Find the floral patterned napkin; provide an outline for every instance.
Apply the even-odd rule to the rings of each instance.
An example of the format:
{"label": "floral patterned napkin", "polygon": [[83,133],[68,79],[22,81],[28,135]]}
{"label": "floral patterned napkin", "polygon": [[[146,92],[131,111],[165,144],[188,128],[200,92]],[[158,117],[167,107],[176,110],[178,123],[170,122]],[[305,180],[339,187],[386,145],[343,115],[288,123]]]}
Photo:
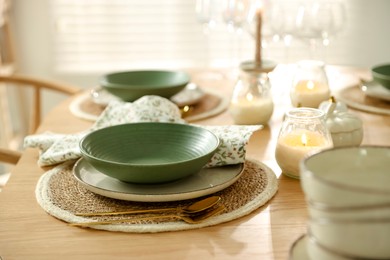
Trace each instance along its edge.
{"label": "floral patterned napkin", "polygon": [[[79,146],[79,142],[81,138],[90,132],[99,129],[110,126],[134,122],[158,122],[187,123],[181,117],[180,111],[176,105],[167,99],[157,96],[145,96],[131,103],[119,101],[112,101],[103,112],[91,128],[86,131],[74,134],[58,134],[47,132],[40,134],[27,136],[24,141],[24,147],[39,148],[41,152],[38,161],[39,166],[47,166],[56,164],[81,157]],[[246,145],[253,132],[262,128],[262,125],[244,126],[239,126],[235,125],[227,126],[198,126],[208,129],[218,136],[220,140],[220,145],[216,152],[209,162],[205,167],[213,167],[241,163],[245,161]]]}

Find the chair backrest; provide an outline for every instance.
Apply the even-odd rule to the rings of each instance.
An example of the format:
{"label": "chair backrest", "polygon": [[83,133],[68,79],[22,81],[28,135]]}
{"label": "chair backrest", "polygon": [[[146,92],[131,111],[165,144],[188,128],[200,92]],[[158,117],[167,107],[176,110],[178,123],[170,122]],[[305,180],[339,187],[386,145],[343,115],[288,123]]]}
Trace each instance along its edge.
{"label": "chair backrest", "polygon": [[[31,109],[29,109],[30,115],[27,119],[29,127],[27,134],[31,134],[35,132],[41,122],[42,108],[42,92],[46,90],[61,93],[70,96],[80,92],[80,88],[56,82],[44,80],[34,77],[14,74],[6,76],[0,74],[0,89],[5,88],[32,88],[33,91],[32,96]],[[16,147],[11,145],[10,146],[11,140],[1,140],[3,141],[1,146],[6,149],[0,150],[0,161],[10,163],[16,163],[21,154],[15,153]],[[0,111],[1,125],[2,130],[10,128],[6,124],[12,124],[12,122],[7,122],[12,120],[2,120],[5,118],[9,117],[10,111],[6,106],[2,106]],[[1,95],[0,99],[7,99],[7,95]],[[9,103],[8,100],[2,100],[5,101],[0,103],[5,104]],[[8,148],[13,148],[7,152]]]}
{"label": "chair backrest", "polygon": [[3,148],[0,147],[0,162],[7,163],[7,164],[11,164],[15,165],[19,160],[21,156],[21,152],[12,150],[11,149]]}
{"label": "chair backrest", "polygon": [[80,88],[52,81],[45,80],[34,77],[14,74],[5,76],[0,75],[0,87],[13,87],[26,88],[28,87],[33,89],[32,104],[32,108],[29,121],[29,129],[28,133],[31,134],[35,132],[41,121],[42,109],[42,91],[47,90],[62,93],[66,95],[74,95],[80,92],[81,90]]}

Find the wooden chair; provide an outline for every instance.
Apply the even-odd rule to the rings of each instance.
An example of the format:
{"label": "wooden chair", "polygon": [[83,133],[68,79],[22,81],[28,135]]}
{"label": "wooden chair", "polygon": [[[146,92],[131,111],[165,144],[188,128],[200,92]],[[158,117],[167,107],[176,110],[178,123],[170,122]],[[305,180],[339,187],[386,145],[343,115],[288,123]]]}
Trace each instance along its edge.
{"label": "wooden chair", "polygon": [[[27,118],[29,127],[28,134],[34,133],[37,129],[41,121],[42,111],[42,95],[44,91],[49,91],[61,93],[67,96],[75,95],[81,91],[81,88],[76,87],[52,81],[45,80],[34,77],[14,74],[12,75],[0,75],[0,88],[32,88],[31,99],[31,104],[30,114]],[[0,162],[13,165],[17,163],[21,156],[21,153],[15,149],[11,149],[9,145],[6,145],[6,147],[0,148]],[[5,128],[7,123],[12,123],[5,120],[5,122],[1,122],[2,128]],[[4,107],[0,113],[10,113]],[[2,96],[1,98],[6,98],[8,97]]]}
{"label": "wooden chair", "polygon": [[8,83],[6,87],[29,87],[33,89],[32,106],[33,107],[32,112],[30,116],[29,134],[34,133],[39,125],[41,120],[42,108],[42,91],[47,90],[62,93],[66,95],[73,95],[78,93],[82,90],[80,88],[56,82],[40,79],[33,77],[21,75],[14,74],[5,76],[0,75],[0,83]]}

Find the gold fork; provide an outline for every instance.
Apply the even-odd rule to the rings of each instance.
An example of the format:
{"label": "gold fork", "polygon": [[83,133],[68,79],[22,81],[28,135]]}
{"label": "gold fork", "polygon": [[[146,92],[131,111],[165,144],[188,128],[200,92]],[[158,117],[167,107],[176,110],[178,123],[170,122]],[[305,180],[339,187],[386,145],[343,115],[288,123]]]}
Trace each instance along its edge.
{"label": "gold fork", "polygon": [[182,220],[190,224],[195,224],[199,223],[220,213],[224,211],[225,207],[222,205],[218,207],[201,214],[174,214],[154,216],[149,216],[133,218],[119,219],[103,221],[84,222],[80,223],[71,223],[68,225],[74,226],[87,227],[97,225],[103,225],[121,223],[127,222],[130,223],[136,221],[145,220],[149,220],[165,218],[174,218]]}

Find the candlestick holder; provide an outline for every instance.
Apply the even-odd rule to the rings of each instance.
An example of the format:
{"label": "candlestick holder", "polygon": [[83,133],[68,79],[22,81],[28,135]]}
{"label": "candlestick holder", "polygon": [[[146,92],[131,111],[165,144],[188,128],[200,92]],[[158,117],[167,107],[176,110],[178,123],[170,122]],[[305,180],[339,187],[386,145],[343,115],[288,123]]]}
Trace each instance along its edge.
{"label": "candlestick holder", "polygon": [[272,115],[274,106],[271,93],[269,79],[267,73],[242,70],[234,88],[229,108],[229,111],[236,125],[237,124],[244,125],[261,124],[266,125]]}
{"label": "candlestick holder", "polygon": [[253,60],[247,60],[249,61],[245,61],[240,64],[240,69],[243,71],[251,73],[268,73],[274,70],[277,65],[277,63],[271,60],[263,60],[260,62]]}
{"label": "candlestick holder", "polygon": [[287,176],[299,179],[299,165],[301,160],[306,156],[326,148],[330,148],[333,146],[331,135],[325,123],[325,112],[318,109],[301,107],[302,108],[294,108],[287,112],[286,116],[279,133],[275,153],[276,160],[282,171]]}
{"label": "candlestick holder", "polygon": [[297,63],[297,67],[295,75],[293,79],[292,86],[290,93],[291,102],[294,107],[304,107],[319,108],[320,103],[330,98],[330,91],[327,76],[325,70],[325,64],[321,61],[309,60],[305,60]]}

